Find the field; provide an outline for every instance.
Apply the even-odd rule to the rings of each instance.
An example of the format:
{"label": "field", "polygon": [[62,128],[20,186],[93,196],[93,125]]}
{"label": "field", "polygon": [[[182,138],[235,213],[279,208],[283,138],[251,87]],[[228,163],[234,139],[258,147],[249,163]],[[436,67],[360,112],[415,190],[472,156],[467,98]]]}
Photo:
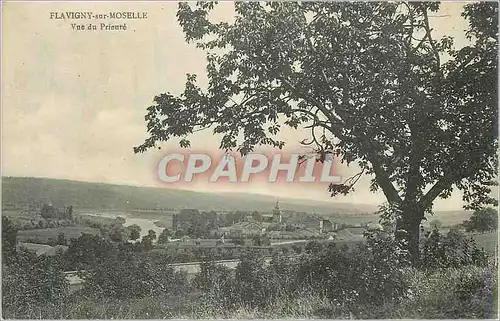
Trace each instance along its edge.
{"label": "field", "polygon": [[429,223],[433,221],[438,220],[441,222],[443,227],[451,226],[455,225],[460,224],[465,220],[469,219],[473,212],[471,211],[457,210],[459,211],[439,211],[435,212],[432,216],[428,217],[428,221]]}
{"label": "field", "polygon": [[17,209],[13,209],[9,210],[3,209],[2,211],[2,215],[5,216],[14,218],[19,219],[24,219],[28,220],[37,218],[41,218],[35,210],[29,211],[31,210]]}
{"label": "field", "polygon": [[19,242],[38,243],[43,244],[47,244],[51,239],[56,240],[59,233],[64,233],[66,240],[73,238],[78,238],[82,233],[86,233],[96,235],[100,235],[100,231],[98,229],[79,226],[74,227],[67,227],[49,228],[43,229],[23,230],[18,232],[18,238]]}
{"label": "field", "polygon": [[165,217],[161,219],[154,222],[155,225],[159,227],[170,229],[172,228],[172,216],[168,217]]}
{"label": "field", "polygon": [[66,246],[61,245],[51,246],[43,244],[33,243],[19,243],[18,246],[19,248],[23,247],[31,251],[35,251],[37,255],[41,255],[43,254],[48,255],[52,255],[56,254],[58,250],[66,251],[68,247]]}

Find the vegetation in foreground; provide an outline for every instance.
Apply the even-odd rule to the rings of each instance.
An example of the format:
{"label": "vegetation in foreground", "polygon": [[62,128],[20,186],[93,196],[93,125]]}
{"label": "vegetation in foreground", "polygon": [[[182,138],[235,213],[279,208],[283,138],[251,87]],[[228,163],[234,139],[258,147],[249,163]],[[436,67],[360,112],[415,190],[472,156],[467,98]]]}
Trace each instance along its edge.
{"label": "vegetation in foreground", "polygon": [[[452,230],[445,235],[437,229],[423,236],[420,246],[421,264],[411,267],[407,250],[395,238],[391,232],[375,231],[365,234],[366,242],[350,247],[310,242],[299,256],[291,257],[276,253],[269,264],[255,252],[249,252],[242,256],[239,264],[234,270],[209,262],[203,264],[200,273],[190,280],[186,274],[174,271],[168,264],[171,259],[167,256],[154,258],[146,255],[145,248],[116,243],[97,242],[97,236],[85,235],[74,241],[67,252],[51,257],[43,255],[38,257],[33,253],[12,247],[15,230],[3,230],[5,248],[2,285],[3,289],[3,318],[107,319],[112,318],[279,318],[287,317],[306,318],[496,318],[497,266],[486,253],[460,231]],[[88,271],[82,275],[86,280],[81,290],[70,294],[63,271],[68,263],[79,265]],[[87,246],[91,240],[92,247]]]}
{"label": "vegetation in foreground", "polygon": [[249,304],[239,304],[228,310],[224,303],[200,292],[192,294],[183,293],[177,296],[161,295],[151,297],[119,299],[110,298],[98,300],[82,297],[62,303],[51,303],[42,307],[34,306],[27,306],[23,313],[15,315],[3,314],[6,318],[50,319],[151,319],[178,318],[228,318],[232,319],[273,318],[327,318],[342,319],[346,318],[367,319],[402,318],[417,319],[445,319],[454,318],[475,319],[497,318],[496,292],[497,284],[497,273],[493,267],[469,267],[454,269],[440,270],[430,273],[416,272],[410,279],[409,291],[415,293],[399,302],[385,302],[379,305],[367,304],[359,305],[353,309],[330,300],[325,296],[309,290],[294,296],[282,297],[260,308],[253,307]]}

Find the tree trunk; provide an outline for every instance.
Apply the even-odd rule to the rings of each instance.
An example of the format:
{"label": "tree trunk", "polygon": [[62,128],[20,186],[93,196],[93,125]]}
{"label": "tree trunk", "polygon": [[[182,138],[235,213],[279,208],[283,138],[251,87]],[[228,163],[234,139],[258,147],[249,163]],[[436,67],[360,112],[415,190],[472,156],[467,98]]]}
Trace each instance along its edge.
{"label": "tree trunk", "polygon": [[413,219],[406,223],[407,225],[408,245],[408,249],[410,254],[410,259],[413,266],[417,266],[419,262],[419,256],[420,252],[419,247],[420,227],[421,219]]}
{"label": "tree trunk", "polygon": [[417,208],[413,206],[406,206],[401,219],[397,221],[397,226],[396,237],[401,240],[405,240],[407,245],[407,249],[409,253],[411,262],[413,266],[417,266],[419,262],[419,249],[420,227],[421,222],[424,217],[424,211]]}

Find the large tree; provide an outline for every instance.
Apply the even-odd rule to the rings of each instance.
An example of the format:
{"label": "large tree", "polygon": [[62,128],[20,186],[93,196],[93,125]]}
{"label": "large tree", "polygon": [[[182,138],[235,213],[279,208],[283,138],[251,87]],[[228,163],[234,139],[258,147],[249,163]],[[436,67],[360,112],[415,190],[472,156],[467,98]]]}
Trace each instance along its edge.
{"label": "large tree", "polygon": [[244,155],[260,144],[282,148],[285,143],[276,137],[283,125],[294,128],[305,127],[310,129],[310,138],[302,143],[312,145],[320,155],[332,154],[345,164],[357,163],[363,171],[343,183],[329,186],[332,196],[349,193],[362,173],[372,175],[371,191],[381,190],[392,208],[396,209],[397,234],[407,240],[414,260],[418,259],[419,226],[436,199],[449,197],[454,187],[461,190],[468,207],[473,208],[496,201],[489,196],[490,187],[496,179],[497,159],[496,115],[497,111],[497,26],[498,16],[496,3],[477,3],[464,6],[463,16],[469,20],[468,38],[471,45],[455,49],[451,38],[434,39],[429,17],[436,14],[440,3],[336,2],[236,2],[234,22],[210,22],[210,14],[216,3],[200,2],[194,6],[181,2],[177,15],[188,42],[207,52],[208,87],[203,89],[197,84],[196,75],[188,75],[184,92],[178,96],[168,93],[157,95],[145,118],[149,135],[143,144],[133,150],[138,153],[154,147],[160,142],[179,137],[181,147],[191,146],[187,136],[196,131],[207,129],[221,135],[220,149],[236,149]]}

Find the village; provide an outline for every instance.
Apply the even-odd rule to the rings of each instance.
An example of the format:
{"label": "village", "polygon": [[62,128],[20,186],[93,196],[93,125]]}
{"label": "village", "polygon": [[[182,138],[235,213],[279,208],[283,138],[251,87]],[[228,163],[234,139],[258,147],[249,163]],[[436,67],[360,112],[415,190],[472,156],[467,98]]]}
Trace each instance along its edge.
{"label": "village", "polygon": [[10,217],[19,229],[18,246],[33,250],[39,255],[43,254],[54,255],[59,251],[66,251],[72,239],[76,239],[83,234],[96,235],[120,242],[140,242],[142,237],[154,235],[151,240],[153,250],[171,250],[204,248],[204,250],[217,249],[230,249],[239,252],[249,247],[262,249],[266,253],[271,252],[274,248],[282,246],[291,247],[299,247],[312,240],[323,241],[350,242],[362,241],[364,231],[383,228],[375,222],[377,216],[371,215],[359,216],[354,223],[351,218],[349,224],[337,216],[326,217],[320,214],[296,212],[280,208],[279,200],[276,200],[275,206],[266,212],[198,210],[186,208],[184,209],[154,212],[157,218],[141,218],[140,212],[116,214],[112,217],[106,216],[106,213],[95,212],[84,214],[70,206],[59,208],[50,204],[44,204],[38,209],[27,210]]}
{"label": "village", "polygon": [[267,213],[262,213],[255,211],[251,213],[238,211],[234,212],[201,212],[196,209],[183,209],[172,216],[172,232],[176,235],[182,235],[178,238],[171,238],[169,242],[185,242],[194,236],[203,236],[206,241],[198,241],[199,246],[205,243],[212,244],[214,239],[220,240],[219,244],[224,244],[239,239],[253,239],[260,237],[263,244],[270,244],[270,240],[282,240],[339,239],[362,237],[363,230],[380,228],[380,226],[371,222],[348,225],[338,219],[337,221],[323,217],[318,214],[296,213],[292,211],[282,211],[279,206],[279,201],[277,201],[275,207]]}

